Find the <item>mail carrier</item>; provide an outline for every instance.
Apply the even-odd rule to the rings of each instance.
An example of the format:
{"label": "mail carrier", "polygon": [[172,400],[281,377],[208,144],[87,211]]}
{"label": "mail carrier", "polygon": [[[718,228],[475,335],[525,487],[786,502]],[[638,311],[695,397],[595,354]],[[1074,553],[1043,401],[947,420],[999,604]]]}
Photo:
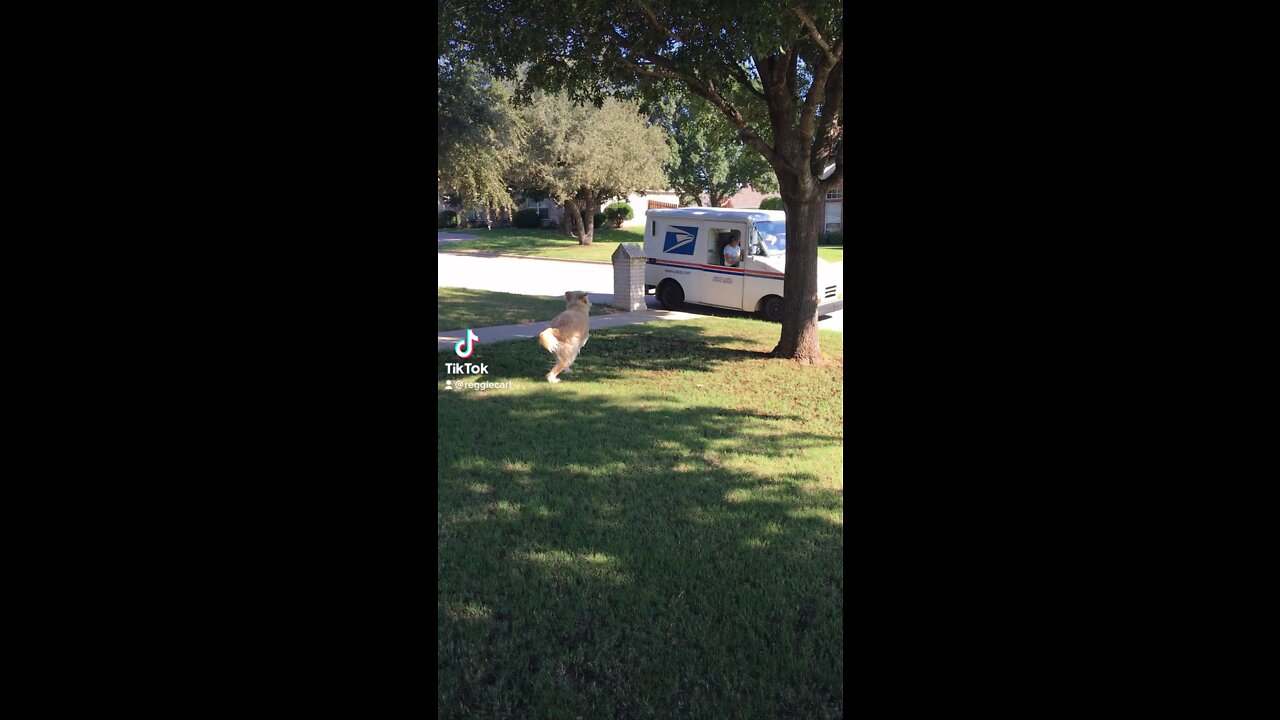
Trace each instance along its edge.
{"label": "mail carrier", "polygon": [[[684,302],[756,312],[771,320],[780,321],[783,313],[783,281],[785,273],[786,227],[784,211],[692,207],[686,208],[648,211],[646,217],[645,253],[649,259],[646,266],[646,292],[655,294],[664,308],[675,309]],[[818,316],[843,309],[842,273],[825,260],[818,258]],[[741,251],[737,266],[725,266],[724,247],[736,233]]]}

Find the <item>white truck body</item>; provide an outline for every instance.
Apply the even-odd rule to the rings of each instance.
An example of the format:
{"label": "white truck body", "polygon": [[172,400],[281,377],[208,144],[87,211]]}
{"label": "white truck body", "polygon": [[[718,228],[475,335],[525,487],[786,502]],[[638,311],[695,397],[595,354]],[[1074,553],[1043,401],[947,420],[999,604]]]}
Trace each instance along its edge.
{"label": "white truck body", "polygon": [[[648,259],[645,274],[646,292],[656,294],[665,307],[674,307],[684,302],[762,313],[772,320],[780,320],[785,272],[785,213],[781,211],[692,207],[649,211],[646,216],[644,251]],[[818,257],[818,314],[823,315],[843,308],[842,274],[827,261]],[[721,238],[735,229],[739,233],[742,258],[737,267],[724,266]]]}

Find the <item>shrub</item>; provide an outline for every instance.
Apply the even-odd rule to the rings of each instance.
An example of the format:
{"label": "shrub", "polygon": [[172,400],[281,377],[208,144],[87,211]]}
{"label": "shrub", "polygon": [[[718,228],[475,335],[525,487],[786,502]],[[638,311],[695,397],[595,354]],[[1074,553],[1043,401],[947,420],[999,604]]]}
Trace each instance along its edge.
{"label": "shrub", "polygon": [[445,210],[439,214],[439,223],[438,227],[443,228],[456,228],[459,226],[458,215],[456,211],[450,210]]}
{"label": "shrub", "polygon": [[765,210],[784,210],[783,202],[781,196],[779,196],[764,198],[760,204],[760,209]]}
{"label": "shrub", "polygon": [[819,240],[819,245],[832,245],[843,246],[843,235],[842,231],[831,231],[823,233]]}
{"label": "shrub", "polygon": [[634,212],[629,203],[623,202],[615,202],[608,205],[604,210],[604,214],[611,224],[613,228],[620,228],[623,222],[634,218]]}
{"label": "shrub", "polygon": [[595,213],[594,217],[594,221],[593,228],[603,228],[607,219],[604,213]]}
{"label": "shrub", "polygon": [[513,224],[519,228],[538,228],[540,223],[539,213],[537,209],[529,208],[520,210],[516,212],[512,219]]}

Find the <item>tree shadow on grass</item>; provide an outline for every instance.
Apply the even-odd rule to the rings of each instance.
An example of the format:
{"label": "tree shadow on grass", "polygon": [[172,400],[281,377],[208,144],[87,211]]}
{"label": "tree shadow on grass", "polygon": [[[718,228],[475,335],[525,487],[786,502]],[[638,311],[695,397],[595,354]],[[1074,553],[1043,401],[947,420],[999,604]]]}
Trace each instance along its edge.
{"label": "tree shadow on grass", "polygon": [[[681,311],[711,317],[719,317],[761,321],[777,328],[781,326],[782,322],[764,319],[759,312],[750,312],[717,307],[685,303],[678,309]],[[829,319],[832,314],[824,314],[817,317],[819,321]]]}
{"label": "tree shadow on grass", "polygon": [[[654,376],[668,371],[716,373],[726,363],[768,358],[773,345],[762,342],[749,350],[751,343],[735,337],[706,334],[704,329],[677,321],[661,321],[593,332],[573,366],[573,372],[562,377],[565,382],[572,382],[577,379],[597,380]],[[473,362],[486,361],[489,365],[491,375],[502,378],[542,382],[555,361],[554,357],[539,345],[535,338],[478,346]],[[441,362],[451,362],[445,354]]]}
{"label": "tree shadow on grass", "polygon": [[703,406],[636,408],[596,399],[546,393],[516,396],[442,395],[438,469],[438,707],[441,717],[655,717],[830,718],[843,716],[842,472],[821,449],[841,442],[841,437],[794,431],[795,416],[758,417],[745,411]]}

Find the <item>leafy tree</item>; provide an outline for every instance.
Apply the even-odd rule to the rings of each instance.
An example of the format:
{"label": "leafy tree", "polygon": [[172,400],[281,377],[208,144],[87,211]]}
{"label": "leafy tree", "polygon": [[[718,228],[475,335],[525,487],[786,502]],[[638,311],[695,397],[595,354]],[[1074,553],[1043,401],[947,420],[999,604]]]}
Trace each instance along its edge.
{"label": "leafy tree", "polygon": [[610,222],[614,228],[620,227],[622,223],[634,217],[634,212],[630,204],[624,201],[608,204],[603,213]]}
{"label": "leafy tree", "polygon": [[759,208],[763,210],[782,210],[784,209],[781,197],[768,197],[761,200]]}
{"label": "leafy tree", "polygon": [[634,103],[607,98],[598,106],[573,104],[565,95],[536,92],[528,94],[528,103],[519,109],[521,123],[527,130],[520,159],[513,167],[510,177],[515,187],[536,188],[564,205],[566,223],[582,245],[592,245],[599,205],[608,198],[627,195],[635,191],[667,185],[661,162],[668,149],[665,135],[659,127],[647,124]]}
{"label": "leafy tree", "polygon": [[571,99],[597,102],[606,95],[641,96],[651,100],[684,89],[706,100],[732,122],[741,140],[764,158],[774,170],[787,213],[788,231],[784,321],[775,354],[805,363],[821,361],[817,329],[817,242],[823,228],[823,194],[843,180],[843,2],[839,0],[785,0],[779,3],[737,0],[705,4],[671,0],[523,0],[447,0],[443,16],[454,19],[450,42],[472,53],[500,77],[515,77],[520,65],[528,63],[527,86],[569,93]]}
{"label": "leafy tree", "polygon": [[725,116],[704,100],[695,96],[685,96],[667,117],[663,125],[668,128],[674,147],[667,171],[670,184],[680,194],[683,204],[703,205],[703,195],[711,207],[724,207],[729,198],[748,186],[763,192],[777,192],[778,186],[772,169],[759,153],[745,146]]}
{"label": "leafy tree", "polygon": [[457,57],[446,56],[438,59],[438,194],[447,202],[466,209],[488,209],[491,218],[496,210],[515,210],[505,177],[514,161],[521,135],[518,119],[510,102],[511,91],[482,72],[475,65]]}

